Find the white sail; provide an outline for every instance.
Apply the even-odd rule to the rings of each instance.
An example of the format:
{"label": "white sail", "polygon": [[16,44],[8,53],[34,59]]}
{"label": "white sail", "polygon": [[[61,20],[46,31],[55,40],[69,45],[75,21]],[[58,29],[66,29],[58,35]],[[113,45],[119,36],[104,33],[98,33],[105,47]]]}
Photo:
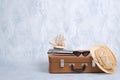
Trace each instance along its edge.
{"label": "white sail", "polygon": [[50,44],[57,48],[64,48],[65,44],[64,42],[65,40],[63,35],[61,34],[60,34],[56,36],[53,42],[49,42]]}

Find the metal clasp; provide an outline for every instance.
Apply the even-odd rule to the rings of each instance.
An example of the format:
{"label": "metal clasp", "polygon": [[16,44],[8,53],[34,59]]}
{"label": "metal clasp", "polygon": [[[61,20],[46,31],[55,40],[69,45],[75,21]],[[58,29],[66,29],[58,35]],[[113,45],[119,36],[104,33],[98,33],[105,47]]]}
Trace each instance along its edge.
{"label": "metal clasp", "polygon": [[88,64],[86,63],[82,63],[82,66],[85,66],[83,65],[88,66]]}
{"label": "metal clasp", "polygon": [[92,67],[96,67],[96,64],[94,60],[92,60]]}
{"label": "metal clasp", "polygon": [[75,66],[76,65],[72,63],[68,65],[71,67],[71,65]]}
{"label": "metal clasp", "polygon": [[64,59],[61,59],[60,62],[60,67],[63,68],[64,66]]}

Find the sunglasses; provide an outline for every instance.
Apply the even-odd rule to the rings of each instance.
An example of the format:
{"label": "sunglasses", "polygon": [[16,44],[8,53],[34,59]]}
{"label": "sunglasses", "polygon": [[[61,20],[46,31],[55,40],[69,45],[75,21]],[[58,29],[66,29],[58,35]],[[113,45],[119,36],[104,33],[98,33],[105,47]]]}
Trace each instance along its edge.
{"label": "sunglasses", "polygon": [[90,51],[73,51],[73,54],[78,57],[78,56],[82,55],[81,54],[85,57],[89,55]]}

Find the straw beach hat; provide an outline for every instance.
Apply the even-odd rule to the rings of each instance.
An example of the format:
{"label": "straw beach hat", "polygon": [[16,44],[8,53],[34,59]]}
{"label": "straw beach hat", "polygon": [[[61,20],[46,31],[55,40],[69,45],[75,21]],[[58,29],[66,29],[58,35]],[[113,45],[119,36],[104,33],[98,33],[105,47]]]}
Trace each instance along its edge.
{"label": "straw beach hat", "polygon": [[91,55],[93,58],[93,59],[99,68],[103,71],[107,73],[114,73],[116,71],[117,61],[114,54],[113,53],[107,46],[93,46],[90,50]]}

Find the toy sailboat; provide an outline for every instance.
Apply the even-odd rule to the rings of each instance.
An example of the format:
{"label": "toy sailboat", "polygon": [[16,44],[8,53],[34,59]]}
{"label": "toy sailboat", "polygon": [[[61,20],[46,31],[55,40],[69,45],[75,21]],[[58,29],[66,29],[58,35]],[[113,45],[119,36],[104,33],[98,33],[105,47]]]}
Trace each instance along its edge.
{"label": "toy sailboat", "polygon": [[65,43],[64,42],[65,40],[63,35],[60,34],[56,36],[53,42],[50,41],[49,43],[55,48],[62,49],[65,47]]}

